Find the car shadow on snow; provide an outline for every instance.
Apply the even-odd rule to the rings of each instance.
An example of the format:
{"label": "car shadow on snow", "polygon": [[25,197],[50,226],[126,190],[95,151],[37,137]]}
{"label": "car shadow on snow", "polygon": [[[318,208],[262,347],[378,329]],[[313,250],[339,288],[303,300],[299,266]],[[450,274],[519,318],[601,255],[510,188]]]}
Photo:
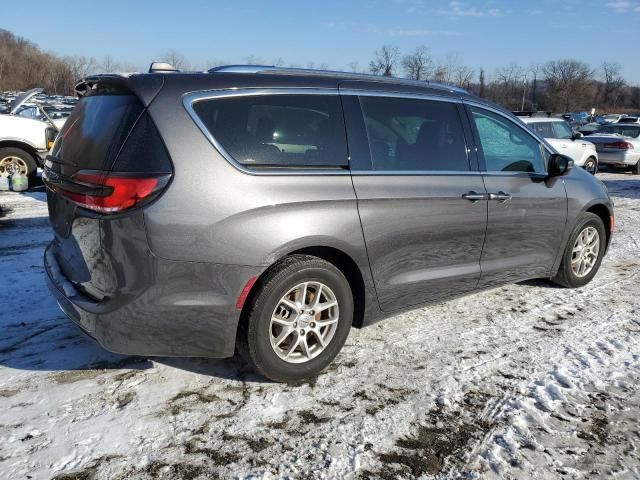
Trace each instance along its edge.
{"label": "car shadow on snow", "polygon": [[540,279],[534,279],[522,281],[516,284],[523,286],[540,288],[557,289],[562,289],[566,288],[557,284],[546,278]]}
{"label": "car shadow on snow", "polygon": [[145,370],[153,367],[154,362],[189,372],[224,379],[248,381],[256,383],[268,382],[250,370],[238,356],[228,359],[153,357],[144,357],[111,353],[88,337],[70,321],[61,316],[44,324],[22,322],[6,325],[0,339],[0,366],[17,370],[63,372],[122,370]]}
{"label": "car shadow on snow", "polygon": [[237,354],[234,357],[225,359],[202,358],[182,357],[153,357],[154,361],[161,364],[196,374],[223,379],[236,380],[240,380],[253,383],[274,383],[269,380],[259,375],[249,368]]}
{"label": "car shadow on snow", "polygon": [[[114,354],[107,351],[88,338],[68,320],[61,316],[47,321],[40,322],[20,321],[16,323],[4,324],[0,336],[0,366],[19,370],[42,371],[62,371],[124,369],[145,369],[153,366],[149,360],[138,357]],[[56,317],[53,305],[51,311],[43,310],[38,313],[53,313],[52,317]]]}

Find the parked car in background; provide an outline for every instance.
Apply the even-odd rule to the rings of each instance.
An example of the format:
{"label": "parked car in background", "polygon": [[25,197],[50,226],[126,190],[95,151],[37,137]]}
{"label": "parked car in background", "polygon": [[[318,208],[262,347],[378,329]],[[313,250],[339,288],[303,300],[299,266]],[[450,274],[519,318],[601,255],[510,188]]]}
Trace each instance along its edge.
{"label": "parked car in background", "polygon": [[610,125],[603,125],[599,131],[587,137],[589,141],[595,144],[601,164],[610,166],[631,168],[634,174],[640,174],[640,124],[634,124],[618,123]]}
{"label": "parked car in background", "polygon": [[640,116],[625,116],[621,118],[620,118],[617,123],[622,124],[640,124]]}
{"label": "parked car in background", "polygon": [[[27,107],[40,112],[40,117],[34,117],[32,111],[23,109],[26,103],[44,89],[36,88],[15,97],[11,103],[8,113],[0,114],[0,173],[4,172],[13,173],[19,172],[33,179],[37,172],[37,167],[43,165],[43,159],[52,145],[56,135],[66,118],[51,119],[39,106]],[[22,112],[29,113],[21,115]]]}
{"label": "parked car in background", "polygon": [[557,151],[569,157],[574,161],[575,165],[580,166],[593,175],[597,174],[598,166],[598,155],[594,145],[588,141],[582,140],[582,134],[574,132],[570,127],[563,119],[551,117],[547,118],[543,117],[518,117],[525,123],[536,133],[547,140]]}
{"label": "parked car in background", "polygon": [[626,115],[620,114],[606,114],[608,115],[604,115],[597,117],[596,122],[603,124],[608,124],[617,123],[620,119],[624,117]]}
{"label": "parked car in background", "polygon": [[571,127],[576,129],[589,122],[589,114],[586,112],[571,112],[569,113],[560,114],[559,117],[565,120]]}
{"label": "parked car in background", "polygon": [[601,129],[602,124],[600,123],[592,122],[586,124],[581,127],[579,127],[577,131],[583,135],[589,135]]}
{"label": "parked car in background", "polygon": [[55,142],[43,171],[54,238],[45,251],[45,270],[51,291],[66,315],[106,348],[125,354],[229,357],[237,350],[258,372],[276,381],[297,381],[318,375],[339,353],[350,330],[428,303],[528,278],[549,278],[566,287],[585,286],[596,274],[613,232],[613,206],[605,187],[504,109],[451,86],[369,75],[258,66],[217,67],[208,73],[180,73],[166,65],[152,67],[149,74],[91,76],[77,87],[82,98]]}

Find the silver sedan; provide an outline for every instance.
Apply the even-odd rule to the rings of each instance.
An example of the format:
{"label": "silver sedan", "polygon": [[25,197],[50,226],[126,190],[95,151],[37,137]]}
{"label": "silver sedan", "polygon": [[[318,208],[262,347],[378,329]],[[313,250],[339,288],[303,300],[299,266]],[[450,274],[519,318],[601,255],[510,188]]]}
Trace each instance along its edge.
{"label": "silver sedan", "polygon": [[634,173],[640,174],[640,124],[612,124],[610,125],[603,125],[600,130],[587,137],[589,141],[595,144],[599,159],[600,164],[623,167],[631,167]]}

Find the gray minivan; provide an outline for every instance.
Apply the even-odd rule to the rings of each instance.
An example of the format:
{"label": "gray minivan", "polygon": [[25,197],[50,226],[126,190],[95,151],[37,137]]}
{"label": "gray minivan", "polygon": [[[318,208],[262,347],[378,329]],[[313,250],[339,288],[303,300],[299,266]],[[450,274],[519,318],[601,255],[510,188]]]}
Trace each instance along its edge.
{"label": "gray minivan", "polygon": [[219,67],[206,73],[179,73],[166,66],[153,66],[148,74],[92,76],[76,86],[81,99],[59,135],[46,162],[44,174],[54,238],[44,253],[49,287],[65,314],[91,337],[113,352],[142,355],[228,357],[237,349],[260,374],[277,381],[294,381],[314,376],[335,359],[352,326],[360,327],[424,304],[524,279],[547,278],[567,287],[582,287],[595,276],[613,232],[613,205],[602,183],[573,164],[504,109],[456,88],[425,82],[332,72],[252,66]]}

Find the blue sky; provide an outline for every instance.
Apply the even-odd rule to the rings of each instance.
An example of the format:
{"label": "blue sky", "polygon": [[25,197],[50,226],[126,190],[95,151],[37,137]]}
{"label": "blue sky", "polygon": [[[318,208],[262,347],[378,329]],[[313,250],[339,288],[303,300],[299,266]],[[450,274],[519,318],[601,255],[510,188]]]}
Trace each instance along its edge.
{"label": "blue sky", "polygon": [[360,70],[366,68],[375,50],[384,44],[396,45],[404,52],[425,44],[436,59],[456,54],[460,61],[476,69],[483,67],[490,75],[498,66],[516,62],[522,65],[569,57],[585,61],[596,67],[603,59],[622,63],[624,76],[634,84],[640,84],[640,62],[637,54],[640,30],[640,0],[480,0],[476,1],[424,0],[368,0],[348,2],[334,0],[261,2],[257,1],[218,2],[209,0],[155,1],[61,2],[57,4],[24,0],[3,8],[0,26],[37,43],[45,50],[60,54],[93,56],[99,59],[107,55],[141,68],[170,49],[178,51],[200,68],[220,59],[230,63],[244,63],[249,56],[270,64],[280,57],[288,64],[306,65],[310,61],[337,69],[345,68],[352,62],[358,62]]}

